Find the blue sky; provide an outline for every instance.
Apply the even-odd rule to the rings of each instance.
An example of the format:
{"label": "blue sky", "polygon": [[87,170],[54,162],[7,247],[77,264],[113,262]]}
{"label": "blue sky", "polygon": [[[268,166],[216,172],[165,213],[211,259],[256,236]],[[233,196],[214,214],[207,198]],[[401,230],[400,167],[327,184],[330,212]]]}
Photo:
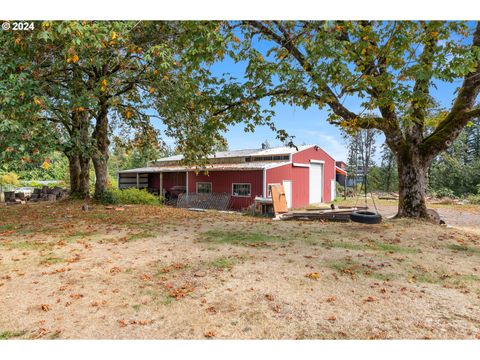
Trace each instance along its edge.
{"label": "blue sky", "polygon": [[[326,121],[328,112],[326,108],[321,110],[314,106],[308,109],[279,104],[273,108],[275,112],[274,122],[277,128],[286,130],[289,135],[294,136],[294,142],[298,145],[305,144],[317,144],[337,160],[347,160],[347,142],[338,127],[331,125]],[[266,126],[258,126],[254,132],[245,133],[243,124],[239,124],[231,127],[225,135],[231,150],[250,148],[259,148],[266,139],[272,146],[282,146],[276,138],[276,134]],[[449,108],[454,97],[455,89],[462,84],[460,79],[452,83],[435,82],[436,87],[432,87],[431,92],[432,96],[439,102],[441,107]],[[231,58],[227,58],[223,61],[213,65],[212,70],[213,74],[218,76],[227,73],[238,79],[242,79],[245,66],[245,63],[235,63]],[[360,100],[353,98],[349,98],[346,103],[353,112],[361,112]],[[377,139],[377,152],[374,160],[379,161],[379,149],[385,138],[381,134]],[[269,46],[266,42],[256,44],[256,49],[264,54]],[[174,145],[173,139],[165,139],[168,145]],[[266,100],[263,107],[269,108]]]}

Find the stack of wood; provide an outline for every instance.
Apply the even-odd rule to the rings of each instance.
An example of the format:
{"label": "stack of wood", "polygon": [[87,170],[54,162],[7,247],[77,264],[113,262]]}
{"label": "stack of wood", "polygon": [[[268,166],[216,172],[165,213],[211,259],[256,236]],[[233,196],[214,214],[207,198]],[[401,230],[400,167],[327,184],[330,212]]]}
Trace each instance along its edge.
{"label": "stack of wood", "polygon": [[[5,191],[4,194],[4,200],[7,205],[21,204],[26,202],[25,201],[24,196],[21,198],[20,194],[16,194],[14,191]],[[23,192],[21,195],[24,195]]]}
{"label": "stack of wood", "polygon": [[331,209],[311,209],[303,211],[292,211],[281,215],[280,218],[282,220],[322,220],[335,221],[346,222],[350,221],[350,216],[354,211],[361,210],[365,210],[369,207],[341,207],[343,208]]}
{"label": "stack of wood", "polygon": [[397,200],[399,199],[399,195],[396,193],[390,192],[388,193],[379,195],[378,198],[378,199],[383,200]]}
{"label": "stack of wood", "polygon": [[51,188],[47,186],[43,186],[41,189],[35,188],[34,192],[31,196],[30,201],[34,202],[45,201],[55,201],[65,199],[68,195],[68,190],[58,187]]}

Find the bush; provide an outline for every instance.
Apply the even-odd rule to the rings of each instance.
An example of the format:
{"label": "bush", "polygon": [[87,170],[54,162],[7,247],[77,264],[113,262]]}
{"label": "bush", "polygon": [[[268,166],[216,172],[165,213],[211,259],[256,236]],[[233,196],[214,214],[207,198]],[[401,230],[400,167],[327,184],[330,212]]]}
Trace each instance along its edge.
{"label": "bush", "polygon": [[15,186],[19,184],[20,183],[18,175],[12,172],[8,173],[0,173],[0,185],[10,185]]}
{"label": "bush", "polygon": [[467,197],[467,201],[471,204],[480,205],[480,194],[476,195],[471,195]]}
{"label": "bush", "polygon": [[131,188],[123,190],[115,189],[107,190],[99,199],[101,203],[108,204],[142,204],[157,205],[161,203],[160,198],[142,189]]}
{"label": "bush", "polygon": [[448,188],[440,188],[440,189],[433,191],[432,194],[434,197],[439,198],[447,197],[452,198],[456,198],[454,191]]}

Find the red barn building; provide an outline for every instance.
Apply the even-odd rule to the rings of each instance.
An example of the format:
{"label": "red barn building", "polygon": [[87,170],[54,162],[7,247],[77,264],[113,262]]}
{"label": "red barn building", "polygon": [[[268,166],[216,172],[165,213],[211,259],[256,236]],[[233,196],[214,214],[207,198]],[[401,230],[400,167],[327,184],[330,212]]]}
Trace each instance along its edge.
{"label": "red barn building", "polygon": [[283,184],[287,199],[288,208],[301,208],[310,204],[330,202],[335,198],[336,165],[334,159],[317,145],[306,145],[296,148],[284,147],[218,152],[211,159],[211,164],[202,168],[182,165],[183,156],[177,155],[159,159],[148,167],[121,171],[118,175],[120,189],[131,187],[144,188],[160,194],[171,194],[179,190],[188,194],[193,193],[227,193],[231,195],[230,208],[235,209],[244,209],[251,205],[256,197],[270,197],[270,185],[275,184]]}

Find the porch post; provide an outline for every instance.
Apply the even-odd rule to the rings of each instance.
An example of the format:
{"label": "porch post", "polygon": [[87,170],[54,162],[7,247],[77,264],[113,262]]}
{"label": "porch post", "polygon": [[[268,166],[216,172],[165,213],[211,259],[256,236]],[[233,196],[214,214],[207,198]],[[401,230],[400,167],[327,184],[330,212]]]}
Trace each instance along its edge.
{"label": "porch post", "polygon": [[160,187],[159,191],[161,196],[164,196],[163,189],[163,172],[160,172]]}
{"label": "porch post", "polygon": [[139,174],[137,171],[136,176],[136,186],[138,190],[139,187]]}
{"label": "porch post", "polygon": [[188,201],[189,191],[189,186],[188,171],[186,171],[186,197]]}

